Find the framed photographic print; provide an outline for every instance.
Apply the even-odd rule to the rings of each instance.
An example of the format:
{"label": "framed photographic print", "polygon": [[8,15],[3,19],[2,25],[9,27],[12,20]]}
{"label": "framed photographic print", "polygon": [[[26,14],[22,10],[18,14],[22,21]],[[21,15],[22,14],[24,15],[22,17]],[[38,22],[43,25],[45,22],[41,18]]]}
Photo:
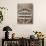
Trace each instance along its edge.
{"label": "framed photographic print", "polygon": [[30,4],[26,3],[28,4],[24,3],[26,4],[20,3],[22,4],[17,4],[17,23],[20,24],[32,24],[33,22],[33,4]]}

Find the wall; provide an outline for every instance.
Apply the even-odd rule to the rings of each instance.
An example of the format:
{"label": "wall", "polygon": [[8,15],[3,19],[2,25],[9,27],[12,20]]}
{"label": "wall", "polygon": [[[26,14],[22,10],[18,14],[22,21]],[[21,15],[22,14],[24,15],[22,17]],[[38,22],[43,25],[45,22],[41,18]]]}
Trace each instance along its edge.
{"label": "wall", "polygon": [[[4,32],[2,31],[4,26],[5,26],[9,25],[12,29],[12,32],[10,32],[11,35],[14,31],[16,35],[16,37],[23,37],[21,36],[25,37],[29,37],[32,33],[33,35],[33,30],[36,31],[40,31],[44,33],[45,34],[45,38],[46,36],[46,0],[7,0],[3,1],[5,0],[0,0],[0,6],[3,6],[8,8],[8,11],[5,11],[5,13],[3,9],[4,19],[4,20],[0,25],[0,46],[1,46],[1,42],[2,40],[1,39],[4,38]],[[17,24],[17,3],[33,3],[33,24]],[[46,39],[45,40],[45,46],[46,44]]]}

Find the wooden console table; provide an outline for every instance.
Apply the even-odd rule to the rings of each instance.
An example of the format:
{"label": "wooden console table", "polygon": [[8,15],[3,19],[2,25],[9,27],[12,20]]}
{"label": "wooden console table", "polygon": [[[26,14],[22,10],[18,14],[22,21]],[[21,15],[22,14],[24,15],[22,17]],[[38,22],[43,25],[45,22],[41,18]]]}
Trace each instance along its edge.
{"label": "wooden console table", "polygon": [[44,46],[44,38],[42,39],[28,39],[24,38],[21,38],[17,39],[2,39],[2,46]]}

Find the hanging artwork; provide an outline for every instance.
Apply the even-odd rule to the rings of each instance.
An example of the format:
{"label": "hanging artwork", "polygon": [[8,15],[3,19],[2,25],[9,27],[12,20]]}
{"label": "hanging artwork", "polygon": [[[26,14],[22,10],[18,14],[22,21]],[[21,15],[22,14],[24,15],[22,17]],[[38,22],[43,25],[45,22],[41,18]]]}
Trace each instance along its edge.
{"label": "hanging artwork", "polygon": [[1,8],[0,13],[0,24],[3,20],[3,16],[2,12],[4,11],[1,11],[1,10],[5,9],[4,10],[6,9],[7,10],[9,9],[2,7],[0,7],[0,10]]}
{"label": "hanging artwork", "polygon": [[0,11],[0,24],[3,20],[3,18],[2,11]]}
{"label": "hanging artwork", "polygon": [[18,4],[17,7],[17,23],[20,24],[32,24],[33,22],[33,4],[25,4],[27,3],[24,4],[20,3],[22,4]]}

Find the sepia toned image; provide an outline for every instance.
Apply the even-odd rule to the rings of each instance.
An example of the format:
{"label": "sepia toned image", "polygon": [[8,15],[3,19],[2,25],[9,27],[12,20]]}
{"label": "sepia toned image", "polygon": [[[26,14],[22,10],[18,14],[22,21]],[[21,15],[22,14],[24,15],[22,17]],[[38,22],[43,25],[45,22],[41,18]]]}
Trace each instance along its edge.
{"label": "sepia toned image", "polygon": [[17,7],[17,23],[22,24],[32,24],[33,22],[33,4],[18,4]]}

